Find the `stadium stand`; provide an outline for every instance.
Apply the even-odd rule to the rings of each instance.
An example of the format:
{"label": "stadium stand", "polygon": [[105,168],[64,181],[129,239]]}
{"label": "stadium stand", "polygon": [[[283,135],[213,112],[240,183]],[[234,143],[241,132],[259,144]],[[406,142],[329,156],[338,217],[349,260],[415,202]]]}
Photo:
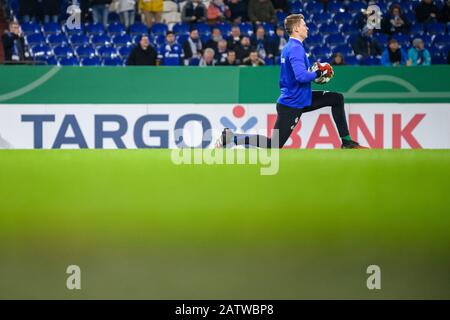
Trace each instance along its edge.
{"label": "stadium stand", "polygon": [[[190,24],[181,22],[181,11],[187,1],[164,1],[163,23],[155,23],[149,28],[141,22],[141,18],[136,10],[136,22],[127,28],[120,22],[117,13],[110,13],[108,26],[101,23],[93,23],[89,10],[85,8],[82,14],[82,25],[77,29],[70,29],[64,24],[67,17],[66,9],[70,0],[61,0],[61,11],[58,23],[52,22],[44,23],[43,17],[35,16],[22,16],[18,0],[8,0],[10,16],[19,21],[27,44],[33,59],[54,62],[53,57],[62,65],[73,65],[73,58],[79,65],[124,65],[131,46],[135,45],[142,34],[148,35],[153,47],[156,49],[165,44],[165,35],[168,30],[175,32],[177,44],[182,45],[186,40],[191,29],[196,28],[199,32],[203,47],[212,37],[212,27],[218,27],[224,39],[228,39],[231,33],[232,21],[225,21],[213,25],[203,22]],[[283,24],[285,17],[291,13],[303,13],[309,28],[309,36],[304,45],[311,51],[311,58],[329,61],[332,53],[340,52],[347,64],[356,64],[379,65],[380,56],[373,56],[368,59],[355,59],[355,54],[351,49],[354,41],[361,34],[366,18],[362,13],[372,1],[322,1],[318,0],[312,1],[289,0],[287,12],[277,12],[277,23],[262,23],[268,42],[274,42],[276,27]],[[408,20],[408,32],[388,34],[378,30],[372,35],[385,49],[391,36],[397,39],[403,51],[408,51],[412,46],[412,40],[421,37],[432,58],[432,64],[446,63],[450,42],[449,29],[448,4],[442,0],[433,0],[438,13],[436,17],[424,18],[420,11],[422,2],[420,0],[406,1],[379,0],[375,1],[384,15],[388,15],[390,8],[395,4],[401,8],[402,17]],[[236,24],[240,27],[241,35],[253,36],[257,26],[245,19]],[[278,64],[280,59],[276,56],[266,61],[266,65]],[[59,59],[66,52],[75,52],[68,60]],[[187,61],[185,65],[198,65],[197,61]],[[100,62],[94,59],[82,61],[86,56],[90,58],[99,58]],[[422,23],[417,22],[416,16],[420,16]],[[209,1],[204,1],[205,7],[209,6]]]}

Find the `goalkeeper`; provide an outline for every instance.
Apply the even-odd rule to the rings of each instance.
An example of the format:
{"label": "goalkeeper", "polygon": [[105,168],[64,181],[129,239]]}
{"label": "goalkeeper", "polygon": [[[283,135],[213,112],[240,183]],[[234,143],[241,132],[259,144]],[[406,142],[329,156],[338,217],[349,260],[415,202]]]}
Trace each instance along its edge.
{"label": "goalkeeper", "polygon": [[332,115],[342,141],[342,148],[364,148],[350,138],[345,114],[343,94],[326,91],[311,91],[311,81],[318,83],[327,83],[333,75],[332,67],[328,64],[321,64],[315,63],[311,68],[302,43],[308,37],[308,29],[302,14],[291,14],[284,20],[285,28],[290,37],[289,41],[282,51],[281,56],[281,68],[279,85],[281,89],[281,94],[277,101],[277,117],[271,139],[261,135],[235,134],[229,129],[225,128],[217,142],[215,147],[224,147],[236,145],[256,146],[266,148],[282,148],[288,139],[303,113],[313,111],[330,105],[332,109]]}

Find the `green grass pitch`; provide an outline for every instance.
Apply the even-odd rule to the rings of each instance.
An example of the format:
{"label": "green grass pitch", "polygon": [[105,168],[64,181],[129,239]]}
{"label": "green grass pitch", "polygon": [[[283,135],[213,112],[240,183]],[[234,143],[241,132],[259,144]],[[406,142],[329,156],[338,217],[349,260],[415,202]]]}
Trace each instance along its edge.
{"label": "green grass pitch", "polygon": [[[450,150],[281,150],[279,174],[261,177],[258,165],[174,165],[170,159],[170,150],[0,150],[0,298],[55,298],[222,299],[387,298],[450,298]],[[77,291],[66,290],[66,267],[72,264],[80,266],[82,289]],[[368,290],[366,268],[373,263],[381,268],[381,290]]]}

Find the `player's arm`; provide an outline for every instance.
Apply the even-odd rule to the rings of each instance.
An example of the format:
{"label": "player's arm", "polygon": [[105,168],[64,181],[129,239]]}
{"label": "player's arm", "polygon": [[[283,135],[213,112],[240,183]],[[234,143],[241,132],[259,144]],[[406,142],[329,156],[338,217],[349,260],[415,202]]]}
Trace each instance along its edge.
{"label": "player's arm", "polygon": [[292,52],[289,58],[292,67],[295,75],[296,80],[301,83],[305,83],[313,81],[317,78],[322,76],[323,71],[319,69],[313,72],[309,72],[304,62],[304,57],[305,53],[303,47],[298,47],[295,52]]}

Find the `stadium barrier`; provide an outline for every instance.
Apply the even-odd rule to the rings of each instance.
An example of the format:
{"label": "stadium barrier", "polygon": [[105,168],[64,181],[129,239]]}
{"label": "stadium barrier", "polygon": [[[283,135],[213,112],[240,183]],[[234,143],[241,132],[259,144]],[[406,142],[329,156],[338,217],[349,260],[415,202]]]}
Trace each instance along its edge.
{"label": "stadium barrier", "polygon": [[[228,127],[244,132],[269,134],[275,120],[275,103],[278,93],[278,67],[254,68],[228,68],[224,67],[206,68],[109,68],[11,67],[0,67],[0,135],[5,145],[15,148],[120,148],[175,147],[179,145],[191,147],[211,147],[221,128]],[[345,96],[350,130],[353,137],[374,148],[450,148],[450,66],[433,66],[425,68],[344,67],[336,68],[335,79],[325,86],[314,85],[314,89],[342,92]],[[339,146],[339,138],[328,109],[303,115],[288,144],[292,148],[330,148]],[[212,129],[212,136],[203,134]],[[182,136],[174,134],[178,128]]]}

